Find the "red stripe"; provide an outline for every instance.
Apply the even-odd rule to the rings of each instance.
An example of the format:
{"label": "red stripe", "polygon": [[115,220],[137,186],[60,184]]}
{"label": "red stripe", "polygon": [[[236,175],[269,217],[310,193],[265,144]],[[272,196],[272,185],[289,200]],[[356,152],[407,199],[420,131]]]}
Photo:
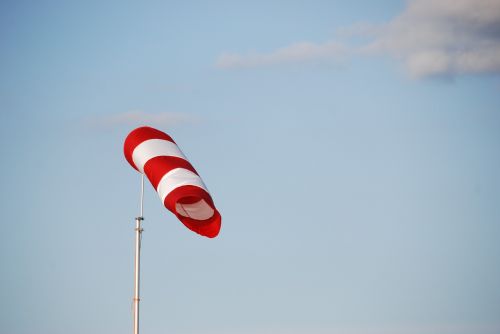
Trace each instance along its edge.
{"label": "red stripe", "polygon": [[148,178],[155,189],[156,189],[162,177],[167,173],[173,169],[178,168],[184,168],[193,172],[198,175],[198,174],[192,165],[186,160],[178,157],[166,156],[159,156],[151,159],[147,161],[144,167],[144,172]]}
{"label": "red stripe", "polygon": [[136,129],[129,133],[125,140],[124,145],[124,153],[127,161],[136,169],[137,169],[133,161],[132,156],[134,150],[138,145],[147,140],[154,139],[163,139],[175,143],[175,142],[170,136],[163,132],[150,127],[144,126]]}
{"label": "red stripe", "polygon": [[[182,186],[175,189],[166,196],[164,203],[165,207],[175,214],[180,221],[189,229],[201,235],[211,238],[216,237],[219,233],[221,226],[221,218],[220,214],[214,205],[212,198],[204,189],[194,186]],[[196,202],[202,199],[214,210],[214,215],[210,218],[206,220],[197,220],[180,215],[176,210],[176,202],[183,202],[186,198],[189,202],[196,198],[195,202]]]}

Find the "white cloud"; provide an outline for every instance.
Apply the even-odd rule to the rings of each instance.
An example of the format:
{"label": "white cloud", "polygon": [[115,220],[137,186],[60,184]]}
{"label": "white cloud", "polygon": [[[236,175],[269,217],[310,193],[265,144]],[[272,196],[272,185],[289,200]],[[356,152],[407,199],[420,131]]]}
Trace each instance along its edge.
{"label": "white cloud", "polygon": [[[463,74],[500,73],[500,0],[411,0],[401,14],[388,22],[378,25],[362,23],[339,29],[337,36],[347,38],[348,43],[341,43],[335,40],[320,44],[304,42],[290,45],[268,53],[224,54],[217,59],[216,66],[220,68],[238,68],[267,66],[276,64],[335,59],[347,54],[347,52],[370,56],[374,54],[386,54],[402,62],[404,66],[413,77],[448,76]],[[356,44],[353,35],[361,35],[368,39]]]}
{"label": "white cloud", "polygon": [[128,112],[90,117],[87,121],[87,124],[96,128],[112,128],[122,126],[136,127],[146,125],[161,127],[166,128],[181,124],[198,122],[197,118],[191,115],[182,113],[165,112],[157,113],[148,113],[141,111],[130,111]]}
{"label": "white cloud", "polygon": [[335,42],[327,42],[322,44],[318,44],[307,42],[301,42],[267,53],[251,53],[243,55],[239,54],[233,54],[229,53],[223,54],[217,59],[216,66],[220,68],[246,68],[266,66],[287,63],[309,62],[313,61],[324,60],[337,59],[341,57],[346,53],[346,49],[342,44]]}
{"label": "white cloud", "polygon": [[380,26],[375,40],[365,47],[365,50],[387,53],[402,61],[409,73],[416,77],[478,73],[495,73],[500,72],[500,0],[412,0],[401,14],[389,22]]}

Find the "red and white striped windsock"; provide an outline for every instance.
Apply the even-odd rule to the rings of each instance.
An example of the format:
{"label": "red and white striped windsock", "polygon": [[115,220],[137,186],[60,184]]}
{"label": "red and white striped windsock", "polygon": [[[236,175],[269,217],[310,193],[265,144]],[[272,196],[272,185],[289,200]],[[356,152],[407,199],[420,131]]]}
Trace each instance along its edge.
{"label": "red and white striped windsock", "polygon": [[221,218],[205,185],[196,171],[170,136],[165,133],[150,127],[139,127],[131,132],[124,141],[124,153],[127,160],[135,169],[146,175],[157,192],[165,207],[175,214],[186,227],[199,234],[211,238],[216,237],[220,231],[221,223]]}

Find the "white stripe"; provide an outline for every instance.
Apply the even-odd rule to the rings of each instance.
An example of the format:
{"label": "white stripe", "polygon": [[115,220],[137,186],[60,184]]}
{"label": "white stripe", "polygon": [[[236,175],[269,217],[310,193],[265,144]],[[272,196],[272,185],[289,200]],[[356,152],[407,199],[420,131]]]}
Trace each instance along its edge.
{"label": "white stripe", "polygon": [[199,176],[191,171],[183,168],[176,168],[166,173],[161,179],[157,187],[157,191],[163,203],[166,197],[170,192],[179,187],[187,185],[191,185],[196,186],[203,189],[208,192],[208,190]]}
{"label": "white stripe", "polygon": [[178,213],[186,217],[189,217],[198,220],[205,220],[211,218],[214,214],[215,211],[205,202],[206,201],[202,199],[195,203],[190,204],[186,204],[176,203],[176,209]]}
{"label": "white stripe", "polygon": [[162,156],[170,156],[182,158],[187,160],[183,153],[181,151],[176,144],[167,140],[161,139],[151,139],[143,142],[137,146],[134,150],[132,155],[132,159],[135,165],[142,174],[144,171],[144,166],[146,162],[155,157]]}

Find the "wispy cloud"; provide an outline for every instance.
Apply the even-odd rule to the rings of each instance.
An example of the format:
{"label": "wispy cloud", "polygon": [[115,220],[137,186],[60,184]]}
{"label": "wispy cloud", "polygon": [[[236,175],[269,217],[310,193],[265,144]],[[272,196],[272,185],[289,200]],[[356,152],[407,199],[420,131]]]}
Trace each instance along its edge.
{"label": "wispy cloud", "polygon": [[[239,329],[224,330],[220,330],[212,332],[203,331],[204,334],[216,333],[221,334],[237,333],[240,334],[472,334],[498,334],[500,329],[500,324],[448,324],[444,325],[427,325],[399,326],[383,326],[361,327],[338,327],[326,329],[310,328],[279,328],[257,329],[247,329],[243,330]],[[201,332],[192,331],[184,334],[200,334]]]}
{"label": "wispy cloud", "polygon": [[[233,54],[223,54],[215,61],[218,68],[240,68],[266,66],[285,63],[337,59],[348,54],[356,54],[366,56],[377,54],[388,55],[402,63],[410,75],[416,78],[438,76],[449,76],[465,74],[500,73],[500,0],[411,0],[401,14],[387,22],[376,25],[365,23],[359,23],[352,26],[339,29],[338,35],[348,42],[341,42],[335,39],[322,44],[303,42],[284,47],[268,53]],[[356,44],[353,35],[363,36],[365,40]]]}
{"label": "wispy cloud", "polygon": [[248,68],[290,63],[319,61],[324,60],[339,59],[345,55],[347,50],[345,46],[336,42],[332,41],[321,44],[306,42],[296,43],[289,46],[278,49],[268,53],[259,53],[255,52],[243,55],[234,53],[228,53],[222,54],[217,60],[215,65],[219,68]]}
{"label": "wispy cloud", "polygon": [[143,111],[130,111],[121,113],[93,116],[86,120],[86,124],[94,128],[103,128],[107,129],[116,127],[125,126],[133,127],[137,126],[148,125],[166,128],[182,124],[199,122],[199,119],[193,115],[182,113],[167,112],[153,113],[147,113]]}

